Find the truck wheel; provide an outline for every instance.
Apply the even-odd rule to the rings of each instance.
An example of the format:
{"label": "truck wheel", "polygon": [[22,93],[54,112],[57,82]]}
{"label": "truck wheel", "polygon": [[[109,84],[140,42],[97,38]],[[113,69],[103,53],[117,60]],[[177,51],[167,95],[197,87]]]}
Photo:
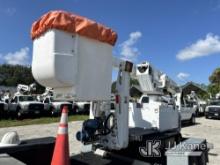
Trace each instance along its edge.
{"label": "truck wheel", "polygon": [[5,111],[3,115],[4,120],[5,119],[9,119],[9,112],[7,111]]}
{"label": "truck wheel", "polygon": [[90,104],[86,104],[85,106],[84,104],[84,110],[83,114],[88,115],[89,115],[90,111]]}
{"label": "truck wheel", "polygon": [[12,120],[16,118],[16,113],[11,111],[9,111],[8,115],[11,120],[12,118]]}
{"label": "truck wheel", "polygon": [[198,116],[199,118],[199,110],[197,109],[195,113],[197,114],[195,114],[197,118]]}
{"label": "truck wheel", "polygon": [[75,105],[74,106],[72,110],[73,115],[74,114],[78,114],[79,112],[79,107]]}
{"label": "truck wheel", "polygon": [[0,119],[3,119],[3,110],[0,110]]}
{"label": "truck wheel", "polygon": [[190,121],[191,125],[195,125],[196,121],[195,115],[192,115],[191,120]]}
{"label": "truck wheel", "polygon": [[23,116],[22,115],[20,107],[18,107],[16,111],[16,118],[19,120],[21,120]]}
{"label": "truck wheel", "polygon": [[50,110],[50,116],[54,117],[55,115],[55,111],[54,107],[51,107]]}
{"label": "truck wheel", "polygon": [[204,116],[206,117],[204,118],[209,119],[209,116],[207,115]]}

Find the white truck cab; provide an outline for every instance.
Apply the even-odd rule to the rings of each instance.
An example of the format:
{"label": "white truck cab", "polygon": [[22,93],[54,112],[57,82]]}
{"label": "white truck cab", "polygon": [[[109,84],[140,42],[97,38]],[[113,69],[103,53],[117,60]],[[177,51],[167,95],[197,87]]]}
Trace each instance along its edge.
{"label": "white truck cab", "polygon": [[61,109],[64,107],[62,106],[67,106],[70,113],[72,110],[72,104],[70,102],[64,101],[54,100],[52,96],[48,96],[44,98],[42,102],[43,102],[44,106],[44,109],[46,113],[52,115],[50,116],[55,116],[61,114]]}
{"label": "white truck cab", "polygon": [[214,100],[210,100],[209,105],[206,107],[205,112],[205,116],[208,120],[208,118],[213,118],[220,119],[220,100],[218,99]]}
{"label": "white truck cab", "polygon": [[14,117],[14,115],[18,118],[22,118],[22,116],[27,115],[38,115],[42,114],[43,109],[44,111],[44,106],[42,102],[37,101],[36,97],[31,95],[15,95],[11,100],[9,104],[9,113],[13,115]]}

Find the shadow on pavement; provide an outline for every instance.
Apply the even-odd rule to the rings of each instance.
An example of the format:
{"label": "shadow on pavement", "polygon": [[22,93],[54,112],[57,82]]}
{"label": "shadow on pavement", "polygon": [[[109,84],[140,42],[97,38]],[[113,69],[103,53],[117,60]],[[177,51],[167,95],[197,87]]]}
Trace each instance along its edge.
{"label": "shadow on pavement", "polygon": [[201,125],[201,123],[196,123],[192,125],[193,124],[187,123],[182,123],[181,127],[184,128],[185,127],[189,127],[199,125]]}

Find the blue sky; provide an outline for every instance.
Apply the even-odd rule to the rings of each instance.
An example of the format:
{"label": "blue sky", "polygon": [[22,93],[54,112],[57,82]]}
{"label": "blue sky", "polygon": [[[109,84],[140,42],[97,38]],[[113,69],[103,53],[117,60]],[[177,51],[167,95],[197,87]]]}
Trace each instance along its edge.
{"label": "blue sky", "polygon": [[200,83],[208,83],[208,77],[216,67],[220,66],[220,0],[137,0],[68,0],[62,1],[56,0],[52,1],[48,0],[41,1],[21,0],[0,1],[0,63],[23,64],[30,64],[32,53],[32,42],[30,38],[30,31],[32,23],[45,13],[51,10],[63,9],[87,17],[110,27],[118,33],[118,39],[114,49],[114,54],[121,57],[133,60],[137,63],[146,60],[150,62],[156,67],[166,73],[176,81],[181,84],[187,81],[194,81]]}

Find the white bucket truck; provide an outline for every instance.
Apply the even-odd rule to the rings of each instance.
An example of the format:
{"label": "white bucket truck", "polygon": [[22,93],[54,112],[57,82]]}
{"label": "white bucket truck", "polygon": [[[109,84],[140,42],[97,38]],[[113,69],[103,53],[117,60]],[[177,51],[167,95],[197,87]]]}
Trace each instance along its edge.
{"label": "white bucket truck", "polygon": [[[100,27],[95,31],[81,35],[81,30],[74,33],[67,32],[65,28],[54,28],[47,30],[41,30],[45,32],[33,39],[33,53],[32,70],[34,78],[41,84],[45,86],[51,86],[54,90],[54,98],[78,101],[91,101],[92,103],[90,114],[91,118],[83,122],[82,129],[77,133],[76,138],[84,144],[92,144],[94,150],[100,148],[106,151],[110,151],[126,155],[132,158],[141,159],[145,161],[149,161],[151,157],[141,157],[141,153],[140,148],[146,148],[146,140],[150,141],[157,140],[161,142],[160,149],[163,159],[164,157],[165,147],[170,143],[172,147],[175,142],[179,143],[181,138],[179,119],[179,114],[175,107],[171,106],[167,103],[162,103],[160,99],[163,95],[163,93],[156,94],[155,89],[164,90],[159,87],[164,85],[148,75],[140,75],[141,82],[146,83],[147,80],[153,85],[151,90],[154,92],[152,97],[147,95],[150,99],[149,104],[138,109],[139,104],[135,103],[129,103],[130,76],[136,76],[136,67],[130,62],[117,59],[112,56],[113,44],[99,37],[104,31],[109,29],[99,24],[94,27]],[[110,106],[111,100],[112,66],[118,68],[118,75],[116,85],[116,92],[115,99],[116,107],[113,112]],[[91,37],[95,33],[98,38]],[[82,32],[89,31],[89,27]],[[72,14],[69,21],[75,16]],[[160,160],[158,158],[153,161]]]}
{"label": "white bucket truck", "polygon": [[44,107],[43,103],[39,102],[36,97],[32,95],[32,92],[36,90],[36,88],[35,84],[27,85],[22,84],[18,84],[17,89],[17,91],[14,95],[10,101],[9,106],[9,112],[8,112],[10,116],[15,117],[18,119],[20,119],[28,115],[37,116],[41,116],[43,113]]}

